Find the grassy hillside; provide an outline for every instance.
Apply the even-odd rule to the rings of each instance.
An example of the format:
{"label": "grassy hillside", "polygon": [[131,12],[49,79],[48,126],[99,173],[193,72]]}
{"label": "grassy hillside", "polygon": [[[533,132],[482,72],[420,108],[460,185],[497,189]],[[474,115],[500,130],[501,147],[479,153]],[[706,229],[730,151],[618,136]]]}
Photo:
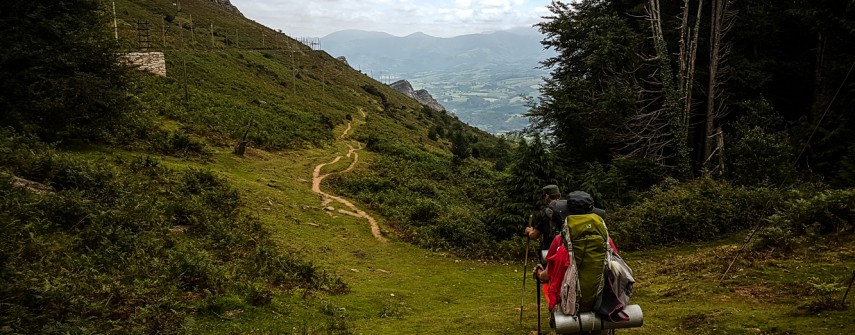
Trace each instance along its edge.
{"label": "grassy hillside", "polygon": [[[4,221],[9,223],[0,232],[10,244],[2,250],[3,331],[55,333],[71,332],[154,333],[223,331],[218,320],[238,320],[234,328],[257,327],[274,330],[349,332],[351,319],[339,317],[340,312],[315,294],[339,294],[350,290],[338,273],[347,273],[312,255],[334,251],[323,243],[336,235],[300,233],[331,224],[327,206],[311,190],[311,169],[334,155],[346,141],[342,137],[345,125],[354,127],[362,146],[379,153],[389,149],[415,151],[434,161],[451,161],[449,136],[452,130],[485,148],[500,141],[445,114],[431,111],[319,51],[313,51],[278,33],[274,39],[245,38],[243,45],[223,40],[223,49],[192,42],[203,32],[196,23],[206,19],[239,32],[262,27],[205,1],[183,1],[180,11],[171,1],[118,2],[119,42],[129,50],[137,39],[131,27],[139,20],[170,22],[162,28],[169,75],[166,79],[136,72],[131,78],[129,111],[120,111],[128,119],[107,127],[115,131],[106,145],[52,147],[10,129],[3,132],[4,159],[2,163]],[[33,193],[15,186],[21,178],[39,183],[57,193]],[[251,151],[243,158],[231,155],[232,148],[245,134]],[[342,169],[350,164],[327,165],[325,173]],[[35,263],[30,253],[40,248],[44,256]],[[385,234],[394,239],[395,233],[381,220]],[[359,169],[370,172],[371,154]],[[285,222],[306,225],[282,231]],[[275,163],[254,171],[257,162]],[[353,232],[369,231],[360,222]],[[440,180],[428,188],[445,189]],[[470,201],[455,207],[475,206]],[[482,164],[463,161],[460,166]]]}
{"label": "grassy hillside", "polygon": [[[520,285],[524,276],[522,260],[508,261],[523,249],[519,238],[497,245],[489,242],[494,228],[487,219],[502,173],[498,169],[510,146],[445,114],[430,110],[318,51],[313,51],[282,35],[260,42],[260,36],[227,42],[223,32],[266,29],[204,0],[181,1],[181,11],[169,1],[116,1],[124,46],[136,40],[128,25],[142,17],[154,22],[167,15],[175,22],[167,28],[167,78],[134,73],[131,94],[136,106],[118,138],[76,146],[49,144],[6,128],[0,131],[0,234],[5,242],[0,250],[0,333],[19,333],[356,334],[523,334],[535,328],[534,285],[527,281],[523,323],[519,323]],[[646,326],[625,333],[750,334],[834,334],[855,330],[850,310],[828,302],[841,296],[853,264],[852,238],[844,229],[838,234],[812,236],[808,243],[794,243],[792,252],[758,251],[743,254],[725,281],[716,281],[742,241],[736,235],[723,236],[725,240],[624,253],[639,279],[634,300],[645,308]],[[214,21],[215,48],[201,45],[204,27],[194,27],[198,44],[175,48],[188,38],[190,14],[195,22]],[[320,191],[352,200],[357,210],[312,191],[314,170],[331,175],[320,184]],[[641,231],[660,207],[649,206],[623,233]],[[250,145],[245,156],[231,153],[246,132]],[[374,236],[361,210],[378,221],[381,238]],[[24,187],[19,178],[42,183],[50,192]],[[738,208],[729,208],[729,217],[739,220]]]}

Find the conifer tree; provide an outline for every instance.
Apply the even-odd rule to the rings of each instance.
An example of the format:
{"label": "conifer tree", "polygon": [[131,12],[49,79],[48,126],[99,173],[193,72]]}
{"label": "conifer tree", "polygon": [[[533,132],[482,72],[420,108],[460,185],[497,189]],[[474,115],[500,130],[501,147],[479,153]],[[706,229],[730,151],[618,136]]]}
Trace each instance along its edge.
{"label": "conifer tree", "polygon": [[0,61],[0,116],[0,123],[11,126],[20,131],[35,133],[48,140],[75,138],[99,138],[104,136],[107,129],[119,122],[129,103],[126,91],[128,84],[126,72],[119,64],[114,50],[115,44],[107,33],[103,14],[96,0],[12,0],[3,4],[3,10],[0,14],[0,43],[4,48]]}
{"label": "conifer tree", "polygon": [[503,196],[503,201],[494,201],[497,205],[491,225],[495,228],[491,230],[497,239],[506,239],[512,236],[521,234],[522,230],[526,223],[527,217],[540,209],[543,205],[541,201],[541,187],[550,184],[559,184],[559,174],[554,155],[546,148],[540,137],[536,136],[530,142],[523,139],[513,157],[513,161],[508,169],[508,173],[502,182]]}
{"label": "conifer tree", "polygon": [[470,143],[465,132],[461,129],[457,129],[452,136],[452,146],[451,150],[454,157],[455,162],[459,163],[471,156],[471,152]]}

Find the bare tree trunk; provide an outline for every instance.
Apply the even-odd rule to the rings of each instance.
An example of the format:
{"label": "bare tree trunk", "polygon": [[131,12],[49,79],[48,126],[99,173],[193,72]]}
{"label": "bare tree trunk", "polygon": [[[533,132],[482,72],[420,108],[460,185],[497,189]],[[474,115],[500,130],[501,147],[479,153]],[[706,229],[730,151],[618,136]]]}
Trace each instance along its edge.
{"label": "bare tree trunk", "polygon": [[718,18],[721,14],[719,10],[719,4],[722,0],[712,0],[711,7],[710,41],[711,45],[710,50],[709,75],[706,118],[705,136],[704,155],[705,159],[703,164],[705,173],[707,173],[709,162],[712,157],[713,137],[713,133],[715,122],[715,98],[717,90],[717,74],[719,58],[718,54],[720,39],[720,22]]}
{"label": "bare tree trunk", "polygon": [[[668,118],[672,135],[674,139],[673,143],[676,156],[677,174],[685,179],[691,177],[691,164],[690,149],[688,145],[688,134],[689,120],[686,107],[687,102],[690,106],[690,101],[686,102],[686,92],[691,84],[687,80],[689,76],[688,73],[694,71],[694,64],[689,64],[695,60],[688,54],[693,48],[688,40],[689,35],[685,30],[681,32],[681,52],[679,56],[680,67],[679,80],[675,86],[668,50],[662,28],[660,7],[659,0],[650,0],[648,7],[657,57],[659,61],[659,74],[665,99],[663,107]],[[688,27],[688,0],[685,0],[684,27]]]}
{"label": "bare tree trunk", "polygon": [[814,119],[818,119],[820,113],[825,102],[821,96],[822,94],[822,71],[824,60],[824,51],[826,42],[821,31],[817,33],[816,57],[816,61],[814,77],[814,89],[812,110]]}
{"label": "bare tree trunk", "polygon": [[[684,118],[689,121],[691,117],[691,111],[693,102],[692,98],[693,94],[693,87],[695,75],[695,68],[697,56],[698,43],[702,10],[703,0],[699,0],[694,30],[686,33],[687,37],[691,33],[693,34],[688,52],[689,53],[683,57],[688,59],[688,69],[683,79],[685,83],[684,87],[683,96],[685,96],[684,109]],[[688,7],[688,0],[685,5]],[[687,11],[685,15],[689,15]]]}
{"label": "bare tree trunk", "polygon": [[718,171],[720,176],[724,176],[726,172],[725,167],[725,151],[724,134],[720,126],[717,131],[718,137],[717,135],[718,141],[718,150],[719,164]]}
{"label": "bare tree trunk", "polygon": [[682,109],[684,118],[689,120],[691,116],[691,111],[693,103],[692,99],[696,60],[700,26],[700,21],[702,12],[703,0],[699,0],[694,29],[689,28],[689,18],[690,0],[684,0],[680,30],[681,34],[679,60],[680,67],[679,88],[678,88],[683,104]]}
{"label": "bare tree trunk", "polygon": [[[709,75],[705,129],[704,159],[703,166],[704,173],[708,173],[709,167],[714,151],[713,147],[716,140],[716,122],[719,117],[719,113],[720,107],[716,105],[716,100],[720,94],[719,79],[722,73],[720,71],[723,60],[727,53],[727,48],[721,43],[724,36],[728,31],[731,25],[730,15],[728,13],[729,4],[730,0],[712,0],[711,4],[710,45],[710,52]],[[722,155],[721,150],[718,155]]]}

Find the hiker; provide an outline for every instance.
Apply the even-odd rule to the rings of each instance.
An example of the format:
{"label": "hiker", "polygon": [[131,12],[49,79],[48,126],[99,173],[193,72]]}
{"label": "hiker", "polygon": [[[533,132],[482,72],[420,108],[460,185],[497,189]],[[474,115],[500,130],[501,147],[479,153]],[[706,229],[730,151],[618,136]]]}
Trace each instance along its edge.
{"label": "hiker", "polygon": [[[565,235],[579,242],[574,247],[590,248],[589,241],[594,241],[593,246],[599,245],[603,249],[603,236],[607,239],[608,246],[617,253],[615,246],[608,234],[600,213],[593,205],[593,198],[585,192],[577,191],[568,194],[566,201],[566,209],[567,227],[562,227],[562,231],[552,239],[545,258],[546,268],[539,265],[534,268],[533,274],[537,279],[548,283],[543,290],[545,294],[552,321],[556,312],[555,308],[558,304],[562,304],[561,310],[567,310],[566,302],[562,302],[562,285],[566,284],[565,277],[568,273],[578,279],[581,296],[572,295],[573,304],[580,303],[572,307],[573,313],[590,311],[594,308],[598,293],[598,287],[597,283],[602,282],[602,259],[588,259],[584,255],[574,254],[571,260],[571,253],[566,249],[569,244],[565,243]],[[577,262],[576,266],[568,272],[571,262]],[[594,253],[598,252],[595,246]],[[600,243],[596,242],[598,236]]]}
{"label": "hiker", "polygon": [[[554,210],[551,204],[561,199],[561,194],[557,185],[548,185],[542,188],[543,195],[542,200],[544,204],[544,208],[540,212],[536,227],[526,227],[524,232],[529,239],[534,240],[541,237],[541,245],[540,250],[548,250],[553,238],[559,233],[561,226],[555,227],[556,223],[554,219]],[[541,253],[538,253],[538,257],[542,264],[546,263],[542,257]]]}
{"label": "hiker", "polygon": [[[547,295],[547,299],[550,303],[550,311],[557,301],[560,288],[560,284],[563,279],[565,271],[570,264],[570,260],[559,229],[555,234],[546,250],[548,250],[544,261],[546,268],[542,266],[536,266],[534,270],[535,276],[544,282],[550,282],[550,287]],[[566,215],[577,215],[596,214],[602,218],[606,211],[593,207],[593,199],[588,193],[580,191],[574,191],[568,195],[568,199],[560,201],[566,202]],[[611,248],[617,252],[617,250],[610,236],[608,242]],[[556,204],[554,204],[546,209],[554,210]],[[556,271],[548,271],[545,269],[550,269],[550,264],[552,269],[556,269]]]}
{"label": "hiker", "polygon": [[[549,248],[554,237],[559,234],[564,224],[565,218],[569,213],[568,204],[568,200],[562,199],[558,185],[547,185],[542,188],[543,196],[542,200],[545,206],[541,211],[538,219],[537,226],[525,228],[524,233],[532,240],[542,237],[540,250],[543,252],[538,253],[538,258],[543,266],[546,263],[543,255]],[[599,208],[593,207],[593,199],[591,199],[590,209],[584,209],[588,213],[592,212],[605,219],[606,211]],[[582,193],[590,197],[586,192],[577,191],[570,194]]]}

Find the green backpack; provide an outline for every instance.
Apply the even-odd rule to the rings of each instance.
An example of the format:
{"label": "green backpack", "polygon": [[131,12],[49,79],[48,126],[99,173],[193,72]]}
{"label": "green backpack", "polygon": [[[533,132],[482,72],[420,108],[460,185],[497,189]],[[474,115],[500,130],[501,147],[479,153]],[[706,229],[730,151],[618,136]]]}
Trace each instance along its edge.
{"label": "green backpack", "polygon": [[578,312],[584,312],[591,311],[598,307],[603,285],[603,275],[606,264],[609,249],[608,242],[608,233],[604,221],[598,214],[571,215],[567,216],[565,224],[561,232],[567,250],[572,250],[573,261],[577,268],[579,292],[578,299]]}

